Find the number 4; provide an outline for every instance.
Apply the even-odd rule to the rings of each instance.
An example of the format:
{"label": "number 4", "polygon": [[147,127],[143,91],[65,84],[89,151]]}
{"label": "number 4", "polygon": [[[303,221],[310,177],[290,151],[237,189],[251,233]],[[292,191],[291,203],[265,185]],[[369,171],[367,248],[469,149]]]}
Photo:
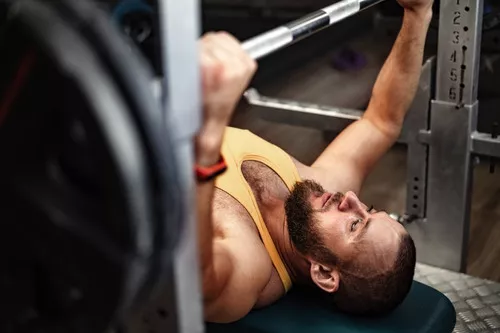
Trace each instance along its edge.
{"label": "number 4", "polygon": [[457,59],[457,52],[458,51],[454,50],[451,56],[450,60],[455,63],[456,63]]}

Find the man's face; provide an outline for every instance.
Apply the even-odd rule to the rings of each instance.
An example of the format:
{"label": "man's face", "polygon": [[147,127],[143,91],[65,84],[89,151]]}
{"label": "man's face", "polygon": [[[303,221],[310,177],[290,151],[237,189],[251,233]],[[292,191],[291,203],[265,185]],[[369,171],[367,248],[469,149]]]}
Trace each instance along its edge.
{"label": "man's face", "polygon": [[[295,246],[302,252],[308,252],[320,243],[330,252],[337,261],[352,267],[371,267],[373,273],[383,273],[390,269],[394,264],[399,247],[401,235],[405,234],[406,230],[396,221],[389,217],[387,213],[371,210],[357,198],[353,192],[348,192],[344,195],[340,193],[329,193],[323,190],[319,184],[311,181],[307,181],[297,184],[287,201],[287,219],[290,236]],[[309,254],[314,257],[314,253]]]}

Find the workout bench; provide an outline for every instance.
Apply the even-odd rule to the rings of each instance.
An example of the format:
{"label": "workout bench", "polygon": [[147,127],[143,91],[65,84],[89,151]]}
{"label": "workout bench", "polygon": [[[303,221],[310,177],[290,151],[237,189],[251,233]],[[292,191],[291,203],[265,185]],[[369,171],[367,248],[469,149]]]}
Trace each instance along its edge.
{"label": "workout bench", "polygon": [[359,318],[335,312],[324,304],[320,304],[309,296],[299,291],[293,291],[283,299],[270,307],[262,310],[255,310],[238,322],[230,324],[207,324],[207,333],[297,333],[301,332],[316,333],[409,333],[413,332],[426,333],[451,333],[455,325],[455,311],[451,303],[444,295],[432,288],[415,281],[407,298],[396,310],[389,315],[382,318]]}

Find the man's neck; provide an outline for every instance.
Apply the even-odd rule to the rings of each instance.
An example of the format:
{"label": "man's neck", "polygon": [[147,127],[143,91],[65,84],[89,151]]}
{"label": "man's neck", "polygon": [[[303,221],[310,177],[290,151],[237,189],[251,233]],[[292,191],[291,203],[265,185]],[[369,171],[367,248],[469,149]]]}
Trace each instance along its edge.
{"label": "man's neck", "polygon": [[293,282],[297,284],[310,284],[309,271],[310,266],[308,262],[297,250],[293,245],[289,236],[283,200],[276,200],[274,205],[268,206],[265,212],[261,212],[269,232],[279,254],[282,259]]}
{"label": "man's neck", "polygon": [[[293,282],[299,284],[310,283],[309,263],[293,246],[290,239],[286,222],[286,217],[284,205],[286,199],[290,193],[285,183],[269,167],[261,165],[257,162],[248,161],[242,164],[242,172],[245,178],[252,190],[259,207],[262,216],[275,246]],[[263,182],[266,186],[262,187]]]}

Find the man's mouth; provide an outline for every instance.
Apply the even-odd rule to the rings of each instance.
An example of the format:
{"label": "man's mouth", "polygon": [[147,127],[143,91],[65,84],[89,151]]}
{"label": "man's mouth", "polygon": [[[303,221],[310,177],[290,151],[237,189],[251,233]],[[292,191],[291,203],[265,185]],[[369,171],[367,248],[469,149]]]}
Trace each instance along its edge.
{"label": "man's mouth", "polygon": [[331,199],[333,196],[333,195],[329,193],[325,193],[323,196],[323,198],[322,207],[324,208]]}

